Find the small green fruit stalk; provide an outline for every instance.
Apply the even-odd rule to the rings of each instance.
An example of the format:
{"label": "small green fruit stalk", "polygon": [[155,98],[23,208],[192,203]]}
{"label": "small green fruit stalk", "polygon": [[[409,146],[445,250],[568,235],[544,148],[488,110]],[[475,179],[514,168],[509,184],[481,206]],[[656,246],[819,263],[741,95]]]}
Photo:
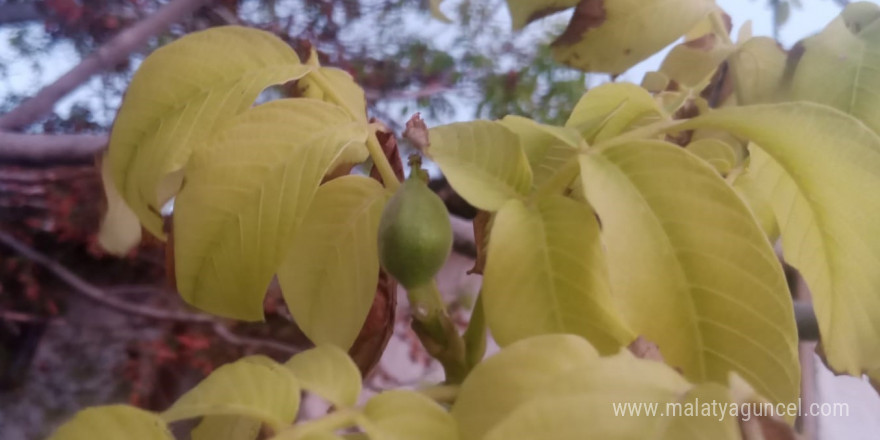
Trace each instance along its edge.
{"label": "small green fruit stalk", "polygon": [[425,170],[421,169],[421,157],[413,154],[409,159],[411,170],[410,177],[400,186],[386,206],[381,217],[378,233],[378,248],[380,261],[385,270],[406,288],[413,313],[413,328],[428,352],[442,363],[446,372],[447,382],[460,383],[467,373],[464,342],[446,312],[445,306],[434,282],[434,277],[449,257],[452,248],[453,234],[448,212],[442,200],[427,186],[428,176]]}

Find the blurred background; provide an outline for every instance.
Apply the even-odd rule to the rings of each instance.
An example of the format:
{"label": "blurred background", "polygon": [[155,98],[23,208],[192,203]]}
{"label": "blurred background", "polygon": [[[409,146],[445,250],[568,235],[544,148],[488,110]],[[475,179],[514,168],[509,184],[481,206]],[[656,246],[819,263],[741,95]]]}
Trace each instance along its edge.
{"label": "blurred background", "polygon": [[[218,365],[252,352],[283,358],[308,346],[306,338],[295,328],[274,286],[266,299],[266,324],[243,324],[211,319],[184,308],[167,281],[165,244],[148,238],[124,259],[107,255],[95,241],[105,202],[96,164],[131,75],[149,52],[188,33],[215,26],[237,24],[268,30],[289,43],[304,59],[313,46],[324,64],[347,70],[365,90],[370,114],[399,135],[407,118],[419,111],[429,125],[515,114],[550,123],[562,123],[585,90],[610,80],[640,82],[645,72],[657,69],[665,53],[657,54],[615,80],[605,75],[587,75],[554,63],[546,45],[567,25],[566,15],[555,15],[513,34],[504,0],[446,0],[441,7],[452,23],[432,19],[427,0],[0,0],[0,440],[44,439],[61,422],[84,406],[124,401],[149,409],[162,409]],[[804,398],[819,402],[848,402],[849,417],[811,417],[798,422],[807,438],[875,439],[880,431],[880,398],[858,378],[836,378],[814,359],[810,344],[804,345]],[[848,1],[844,0],[719,0],[736,28],[751,20],[755,35],[775,36],[786,49],[828,24]],[[378,363],[366,384],[374,389],[418,384],[441,373],[421,350],[400,309],[392,326],[375,329],[375,334],[394,333],[381,360],[365,355],[364,364]],[[455,217],[456,251],[441,275],[440,286],[457,318],[466,321],[480,277],[465,273],[474,264],[470,222],[475,212],[439,180],[431,184],[444,197]],[[261,100],[284,96],[290,90],[280,86],[266,91]],[[373,308],[406,308],[404,300]]]}

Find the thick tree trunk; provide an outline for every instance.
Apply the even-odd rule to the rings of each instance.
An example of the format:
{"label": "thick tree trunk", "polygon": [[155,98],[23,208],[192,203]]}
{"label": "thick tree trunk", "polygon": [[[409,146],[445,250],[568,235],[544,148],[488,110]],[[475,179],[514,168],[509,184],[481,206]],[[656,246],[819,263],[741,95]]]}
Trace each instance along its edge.
{"label": "thick tree trunk", "polygon": [[168,26],[207,3],[210,0],[174,0],[161,8],[154,14],[123,31],[53,83],[45,87],[36,94],[8,113],[0,117],[0,130],[14,130],[25,126],[34,122],[52,111],[56,102],[78,87],[93,75],[113,67],[128,59],[131,52],[145,45],[148,39],[165,30]]}

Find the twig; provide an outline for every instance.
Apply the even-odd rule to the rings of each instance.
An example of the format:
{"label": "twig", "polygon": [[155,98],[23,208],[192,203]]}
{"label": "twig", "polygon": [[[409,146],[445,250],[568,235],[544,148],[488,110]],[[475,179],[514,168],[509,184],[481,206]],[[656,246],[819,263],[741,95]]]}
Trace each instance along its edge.
{"label": "twig", "polygon": [[55,103],[79,86],[93,75],[116,66],[127,59],[133,51],[146,44],[149,39],[165,29],[173,23],[202,6],[208,0],[173,0],[162,7],[155,13],[119,33],[72,69],[28,99],[11,111],[0,118],[0,130],[17,129],[32,123],[53,110]]}
{"label": "twig", "polygon": [[[24,257],[42,266],[78,293],[101,305],[118,312],[160,321],[171,321],[198,324],[210,324],[216,334],[227,342],[234,345],[269,348],[291,355],[300,352],[300,348],[276,341],[242,336],[234,333],[221,322],[215,318],[207,314],[174,311],[136,304],[110,296],[102,289],[84,280],[62,265],[5,232],[0,231],[0,242]],[[151,287],[138,287],[136,291],[141,292],[149,291]],[[154,288],[157,292],[162,289]]]}
{"label": "twig", "polygon": [[0,310],[0,320],[15,322],[32,323],[41,323],[64,324],[66,323],[61,319],[30,314],[9,310]]}

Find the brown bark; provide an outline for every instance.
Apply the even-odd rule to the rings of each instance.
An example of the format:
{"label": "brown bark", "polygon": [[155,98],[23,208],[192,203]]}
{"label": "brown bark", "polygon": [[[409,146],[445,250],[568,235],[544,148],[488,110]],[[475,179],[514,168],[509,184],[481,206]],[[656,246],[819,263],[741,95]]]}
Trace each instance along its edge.
{"label": "brown bark", "polygon": [[76,161],[91,161],[96,154],[105,149],[108,143],[107,135],[87,134],[61,134],[57,135],[43,134],[24,134],[4,132],[0,131],[0,161],[29,162],[53,162]]}
{"label": "brown bark", "polygon": [[132,52],[146,44],[147,40],[161,32],[173,23],[207,3],[209,0],[174,0],[161,8],[154,14],[121,32],[100,48],[54,82],[43,88],[36,94],[8,113],[0,117],[0,130],[18,129],[32,123],[52,111],[56,102],[75,89],[96,73],[112,68],[126,60]]}

